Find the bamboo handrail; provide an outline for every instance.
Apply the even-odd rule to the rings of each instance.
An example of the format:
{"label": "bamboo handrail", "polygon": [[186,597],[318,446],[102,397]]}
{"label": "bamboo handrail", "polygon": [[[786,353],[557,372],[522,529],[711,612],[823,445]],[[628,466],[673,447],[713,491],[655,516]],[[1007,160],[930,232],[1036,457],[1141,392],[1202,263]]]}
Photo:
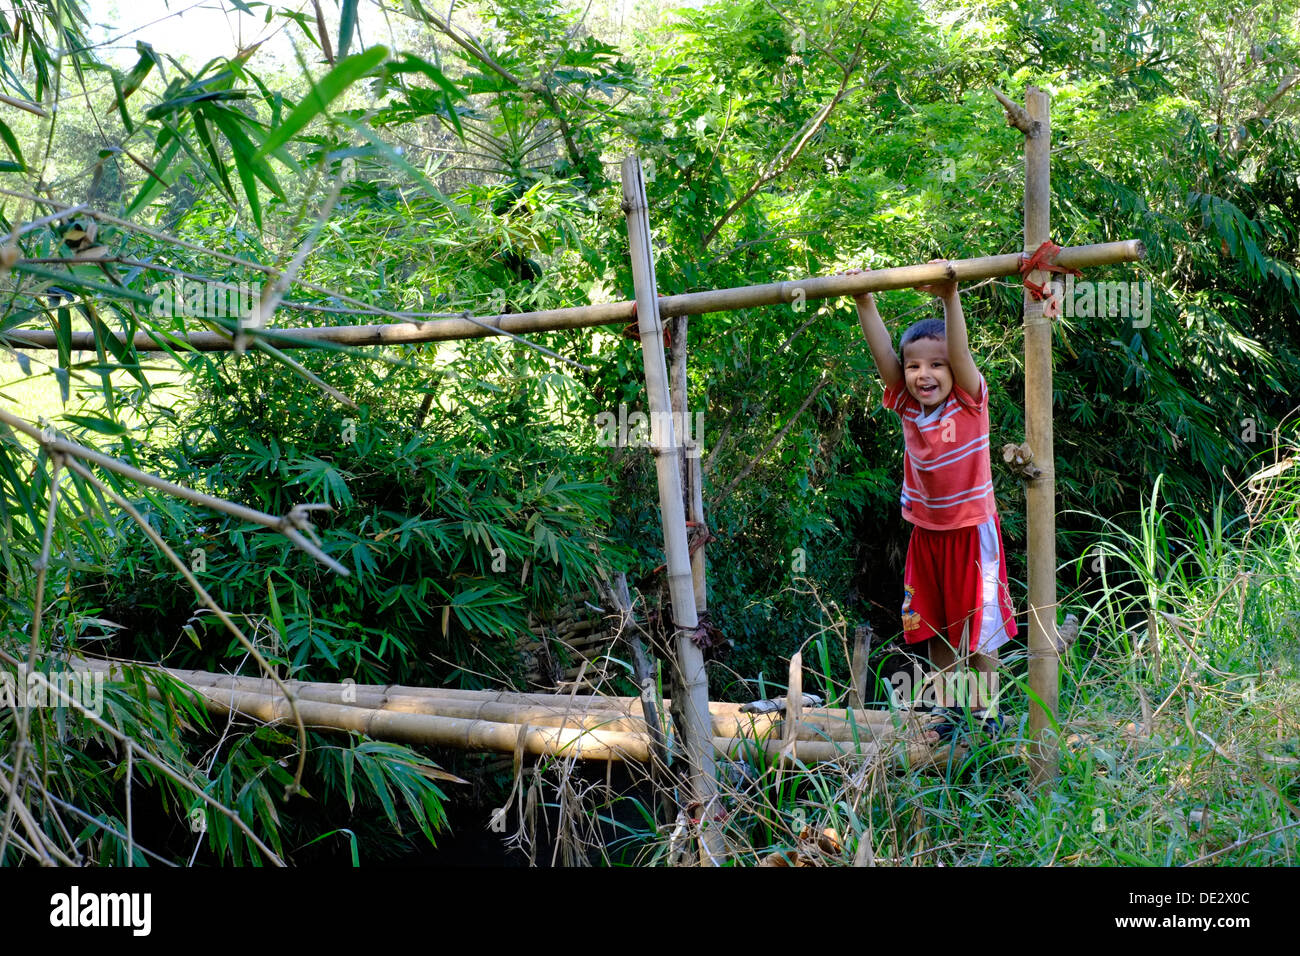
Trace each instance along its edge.
{"label": "bamboo handrail", "polygon": [[[963,282],[1018,275],[1022,254],[1009,254],[896,267],[852,275],[835,275],[667,296],[659,300],[660,315],[664,318],[801,302],[918,286],[950,278]],[[459,340],[492,336],[497,328],[517,335],[630,323],[634,314],[632,300],[613,303],[482,317],[366,325],[250,330],[280,348],[308,347],[317,343],[360,346]],[[1141,240],[1128,240],[1062,248],[1055,261],[1064,267],[1082,269],[1139,260],[1146,255]],[[168,338],[168,343],[201,351],[226,351],[234,347],[230,337],[214,331],[196,331]],[[11,330],[2,336],[14,348],[55,349],[58,345],[56,333],[44,330]],[[161,339],[150,332],[136,332],[132,342],[139,351],[162,350]],[[71,334],[72,350],[95,350],[95,333],[86,331]]]}

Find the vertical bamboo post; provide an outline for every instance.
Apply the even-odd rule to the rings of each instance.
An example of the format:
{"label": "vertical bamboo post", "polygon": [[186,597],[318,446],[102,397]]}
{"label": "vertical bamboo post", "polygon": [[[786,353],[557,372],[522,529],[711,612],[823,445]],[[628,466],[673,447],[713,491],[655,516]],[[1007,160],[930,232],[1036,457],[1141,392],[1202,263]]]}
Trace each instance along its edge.
{"label": "vertical bamboo post", "polygon": [[863,709],[868,696],[869,659],[873,640],[873,632],[870,625],[862,625],[855,628],[855,635],[850,664],[849,709]]}
{"label": "vertical bamboo post", "polygon": [[671,416],[672,409],[657,292],[647,204],[640,160],[631,154],[622,163],[623,207],[626,214],[637,307],[638,328],[641,336],[665,545],[665,555],[675,634],[676,663],[682,686],[680,735],[689,772],[689,787],[701,824],[700,861],[706,865],[721,863],[724,849],[720,831],[712,824],[718,809],[707,680],[702,653],[691,638],[698,622],[687,540],[679,450]]}
{"label": "vertical bamboo post", "polygon": [[[670,350],[670,389],[676,425],[680,425],[683,430],[680,440],[681,454],[679,458],[687,519],[694,524],[698,534],[703,534],[705,526],[702,492],[702,473],[700,460],[702,435],[692,433],[690,414],[687,371],[687,349],[689,316],[684,314],[671,319],[672,340]],[[701,544],[690,556],[698,617],[704,618],[707,608],[705,545]]]}
{"label": "vertical bamboo post", "polygon": [[[1054,446],[1053,441],[1052,321],[1044,315],[1044,302],[1034,300],[1026,288],[1024,295],[1025,381],[1026,438],[1042,475],[1026,483],[1029,627],[1030,730],[1035,743],[1031,753],[1032,778],[1037,787],[1050,783],[1057,775],[1059,755],[1052,725],[1058,710],[1058,660],[1055,642],[1056,599]],[[1050,235],[1050,123],[1048,93],[1030,85],[1026,92],[1026,109],[1030,127],[1025,133],[1024,250],[1031,255]],[[1050,277],[1044,271],[1036,271],[1028,277],[1041,285]]]}
{"label": "vertical bamboo post", "polygon": [[803,692],[802,687],[802,652],[797,652],[790,658],[784,714],[783,741],[780,758],[784,760],[794,755],[799,728],[802,721]]}
{"label": "vertical bamboo post", "polygon": [[608,597],[621,616],[620,633],[631,652],[635,680],[640,691],[639,697],[645,721],[648,727],[654,761],[651,768],[652,778],[656,777],[659,769],[667,765],[667,753],[664,724],[660,717],[659,701],[656,696],[656,685],[654,668],[641,638],[637,632],[633,616],[634,611],[625,573],[618,571],[613,582],[608,587]]}
{"label": "vertical bamboo post", "polygon": [[[690,520],[696,523],[697,533],[708,536],[707,526],[705,521],[702,488],[702,435],[695,435],[688,443],[689,454],[687,459],[688,489],[688,515]],[[690,555],[694,590],[698,615],[702,617],[706,614],[708,607],[707,599],[706,540]]]}

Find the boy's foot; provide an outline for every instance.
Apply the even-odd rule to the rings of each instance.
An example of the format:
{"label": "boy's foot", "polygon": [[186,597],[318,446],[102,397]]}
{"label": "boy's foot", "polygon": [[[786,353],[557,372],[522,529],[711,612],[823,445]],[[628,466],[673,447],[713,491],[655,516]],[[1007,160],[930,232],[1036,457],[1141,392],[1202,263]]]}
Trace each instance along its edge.
{"label": "boy's foot", "polygon": [[941,718],[940,724],[927,728],[928,732],[936,734],[938,742],[952,742],[958,731],[969,733],[977,730],[992,739],[997,739],[1004,730],[1006,725],[1005,718],[997,714],[990,715],[986,709],[946,708],[935,708],[933,713]]}
{"label": "boy's foot", "polygon": [[972,715],[978,726],[984,734],[993,739],[1000,737],[1007,727],[1007,719],[998,712],[990,714],[984,709],[976,709]]}

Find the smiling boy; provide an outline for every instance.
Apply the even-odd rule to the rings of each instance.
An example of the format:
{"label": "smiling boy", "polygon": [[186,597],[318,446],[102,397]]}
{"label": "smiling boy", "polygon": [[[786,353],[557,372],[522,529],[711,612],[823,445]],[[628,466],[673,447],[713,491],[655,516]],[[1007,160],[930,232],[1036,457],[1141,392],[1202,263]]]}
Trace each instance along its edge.
{"label": "smiling boy", "polygon": [[[940,672],[939,702],[946,706],[965,702],[978,720],[995,717],[997,649],[1017,633],[1006,582],[1006,565],[991,477],[987,386],[970,353],[964,317],[955,281],[949,280],[919,288],[943,301],[946,320],[927,319],[910,326],[900,341],[901,363],[870,293],[855,297],[859,320],[885,388],[882,404],[901,416],[905,446],[901,503],[903,517],[913,525],[904,572],[903,629],[907,644],[928,643],[931,665]],[[966,701],[952,700],[953,680],[968,662],[979,677]]]}

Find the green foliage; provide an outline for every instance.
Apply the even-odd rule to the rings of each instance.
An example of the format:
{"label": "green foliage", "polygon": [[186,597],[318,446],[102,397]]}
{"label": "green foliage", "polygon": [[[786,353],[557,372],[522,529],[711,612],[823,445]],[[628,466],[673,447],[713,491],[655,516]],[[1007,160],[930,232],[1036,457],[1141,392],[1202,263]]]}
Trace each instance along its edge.
{"label": "green foliage", "polygon": [[[609,557],[599,554],[611,510],[607,489],[586,479],[593,465],[563,445],[564,433],[541,412],[549,400],[563,403],[572,384],[562,375],[519,379],[505,354],[488,347],[477,361],[425,366],[432,350],[412,349],[404,361],[308,361],[360,404],[357,413],[261,363],[230,357],[207,365],[208,381],[154,422],[151,445],[167,450],[150,467],[171,479],[268,513],[283,514],[305,501],[327,504],[331,512],[317,519],[328,552],[352,573],[346,578],[333,574],[279,538],[183,503],[161,502],[150,512],[187,556],[202,555],[200,577],[223,608],[267,623],[275,658],[315,679],[355,678],[364,683],[479,683],[476,672],[518,679],[515,643],[526,631],[526,616],[583,587]],[[170,653],[198,668],[218,667],[223,656],[244,654],[237,644],[225,649],[222,629],[206,613],[191,621],[195,648],[175,648],[175,630],[191,618],[193,603],[179,575],[139,536],[124,527],[98,586],[113,618],[132,621],[136,654],[153,660]]]}
{"label": "green foliage", "polygon": [[[336,47],[311,15],[284,10],[328,61],[295,77],[270,74],[252,49],[191,68],[142,42],[123,68],[99,61],[75,2],[41,0],[0,24],[0,84],[7,95],[58,109],[55,121],[18,111],[0,123],[4,184],[120,215],[127,225],[100,218],[95,243],[121,262],[70,260],[85,217],[16,232],[0,333],[51,328],[58,348],[22,357],[22,417],[46,416],[69,435],[171,479],[276,515],[313,502],[323,548],[350,572],[337,577],[272,533],[106,475],[196,572],[271,660],[304,677],[476,685],[519,677],[514,646],[529,616],[616,568],[651,591],[662,548],[650,455],[596,445],[595,415],[643,405],[639,344],[602,330],[537,338],[590,373],[505,340],[375,351],[344,348],[297,353],[303,368],[358,403],[348,411],[264,348],[220,358],[183,351],[177,334],[233,324],[231,315],[159,314],[160,282],[262,283],[306,249],[275,325],[388,321],[387,311],[488,314],[578,305],[631,295],[615,162],[627,150],[646,161],[661,293],[757,284],[837,271],[1020,250],[1021,133],[1003,126],[990,86],[1018,99],[1030,83],[1052,92],[1054,237],[1065,245],[1139,237],[1149,252],[1140,267],[1093,271],[1085,279],[1151,283],[1150,317],[1065,315],[1054,325],[1059,554],[1082,589],[1101,541],[1111,558],[1105,598],[1092,609],[1106,667],[1077,687],[1079,711],[1104,681],[1158,681],[1139,651],[1154,639],[1177,661],[1182,640],[1162,623],[1250,551],[1233,537],[1249,519],[1226,493],[1289,411],[1300,363],[1298,136],[1287,90],[1300,51],[1293,0],[1258,5],[1077,0],[1043,9],[1014,2],[775,5],[756,0],[681,11],[613,42],[573,5],[537,0],[470,5],[469,32],[416,2],[391,15],[421,29],[413,40],[363,48],[365,5],[343,2]],[[849,307],[835,302],[695,317],[689,324],[689,407],[703,413],[712,618],[737,645],[729,670],[713,668],[715,690],[745,696],[831,619],[872,620],[886,645],[899,632],[896,611],[907,528],[896,512],[899,437]],[[355,744],[347,761],[313,736],[315,815],[280,797],[289,744],[277,728],[231,736],[222,766],[195,767],[202,742],[172,740],[178,695],[153,703],[138,694],[113,704],[114,726],[185,770],[284,853],[342,843],[367,859],[393,829],[432,838],[442,793],[421,786],[414,753]],[[94,485],[64,472],[53,534],[41,640],[211,669],[244,657],[167,561]],[[25,653],[51,481],[47,453],[0,426],[0,547],[6,653]],[[998,282],[965,289],[972,350],[991,387],[992,447],[1024,438],[1019,285]],[[954,780],[1021,779],[1003,755],[932,786],[913,777],[888,813],[991,834],[1008,821],[987,800],[954,817]],[[83,780],[100,753],[67,759],[59,794],[121,832],[120,791]],[[800,799],[834,809],[837,828],[885,825],[815,782],[771,795],[764,841]],[[995,479],[1013,582],[1023,577],[1021,484],[998,468]],[[1282,627],[1280,562],[1240,595],[1259,627]],[[206,845],[220,861],[258,857],[240,828],[213,818]],[[1292,522],[1253,525],[1263,562],[1288,560]],[[933,307],[911,291],[879,296],[891,329]],[[9,232],[54,210],[46,201],[7,200],[0,226]],[[1076,816],[1097,796],[1097,755],[1071,783]],[[1061,835],[1024,797],[1025,840]],[[1208,660],[1224,671],[1247,662],[1225,633]],[[1101,860],[1161,860],[1147,843],[1127,842]],[[354,798],[372,808],[384,826],[344,825]],[[816,662],[828,687],[844,676],[825,642]],[[142,354],[113,335],[152,332],[159,351]],[[317,230],[316,218],[335,180],[342,188],[334,214]],[[151,780],[168,812],[191,799]],[[122,859],[126,847],[108,835],[96,859]],[[93,352],[72,349],[75,331],[93,332]],[[42,724],[42,746],[68,753]],[[904,836],[894,856],[921,858]],[[50,161],[61,175],[34,189]]]}

